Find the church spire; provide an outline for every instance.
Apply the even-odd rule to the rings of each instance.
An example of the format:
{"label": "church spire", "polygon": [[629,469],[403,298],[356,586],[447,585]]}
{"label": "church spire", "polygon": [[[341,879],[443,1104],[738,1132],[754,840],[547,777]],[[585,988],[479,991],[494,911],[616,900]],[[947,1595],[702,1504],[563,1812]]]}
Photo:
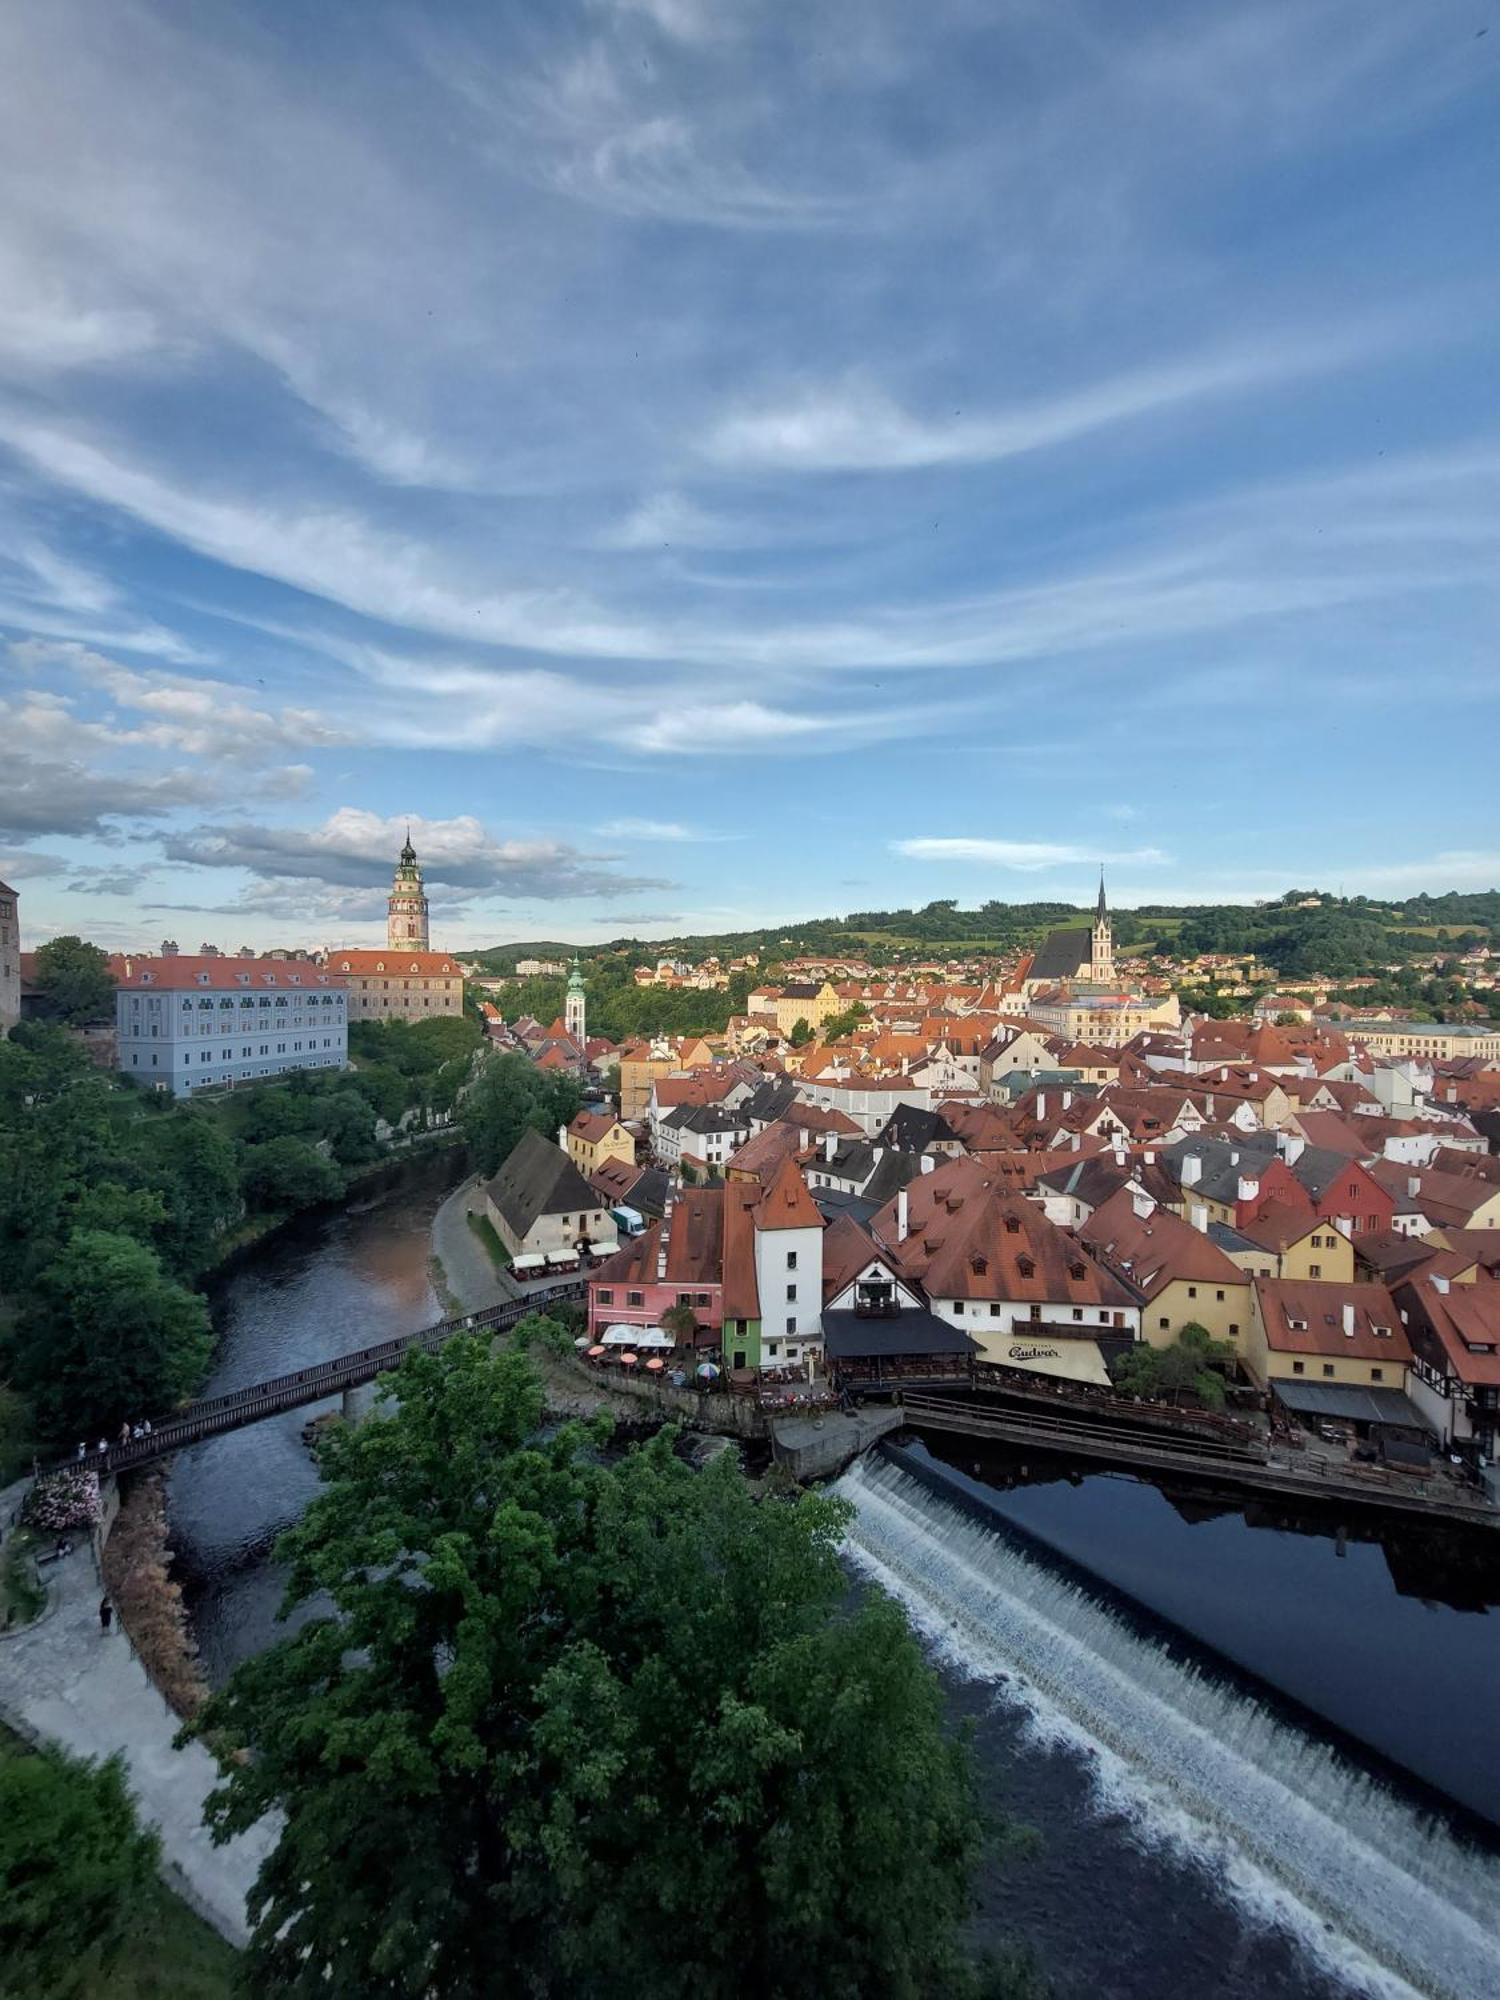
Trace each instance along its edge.
{"label": "church spire", "polygon": [[1096,919],[1100,922],[1106,922],[1108,918],[1105,890],[1103,866],[1101,864],[1099,889],[1096,907]]}

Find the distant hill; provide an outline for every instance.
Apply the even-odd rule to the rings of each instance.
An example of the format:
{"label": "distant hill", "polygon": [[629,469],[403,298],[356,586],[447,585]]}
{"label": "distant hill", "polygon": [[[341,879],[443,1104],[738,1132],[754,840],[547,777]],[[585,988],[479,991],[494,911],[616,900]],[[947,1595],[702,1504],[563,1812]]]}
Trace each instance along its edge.
{"label": "distant hill", "polygon": [[[1164,956],[1253,952],[1288,977],[1303,973],[1362,974],[1450,945],[1500,944],[1500,891],[1424,895],[1395,902],[1333,896],[1314,890],[1292,890],[1274,902],[1257,905],[1146,905],[1113,914],[1119,951],[1157,950]],[[473,955],[495,974],[511,973],[518,958],[625,957],[635,964],[668,955],[695,961],[713,953],[725,959],[756,951],[764,963],[799,955],[839,951],[887,963],[900,956],[1001,952],[1027,946],[1051,929],[1091,922],[1090,908],[1055,902],[1009,904],[991,900],[969,910],[944,899],[915,909],[871,910],[744,931],[645,940],[626,936],[588,947],[536,940],[495,945]]]}

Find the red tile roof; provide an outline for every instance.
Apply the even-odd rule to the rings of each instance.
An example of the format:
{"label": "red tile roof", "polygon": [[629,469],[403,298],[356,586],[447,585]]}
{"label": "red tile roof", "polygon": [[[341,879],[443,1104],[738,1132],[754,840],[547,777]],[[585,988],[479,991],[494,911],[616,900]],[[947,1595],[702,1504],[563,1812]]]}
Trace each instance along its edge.
{"label": "red tile roof", "polygon": [[755,1210],[755,1228],[760,1231],[824,1228],[824,1219],[813,1201],[801,1172],[792,1159],[786,1157],[773,1174]]}
{"label": "red tile roof", "polygon": [[[1396,1305],[1387,1286],[1368,1283],[1346,1284],[1258,1277],[1253,1281],[1268,1344],[1274,1351],[1317,1355],[1332,1359],[1346,1357],[1403,1366],[1412,1362],[1411,1350]],[[1353,1307],[1352,1334],[1344,1331],[1344,1306]]]}
{"label": "red tile roof", "polygon": [[408,951],[397,948],[353,949],[329,953],[327,964],[329,970],[360,976],[375,974],[437,976],[443,975],[458,976],[461,970],[456,959],[445,953]]}
{"label": "red tile roof", "polygon": [[346,989],[347,981],[333,970],[307,960],[186,955],[152,958],[132,958],[117,974],[117,984],[125,990],[249,990]]}

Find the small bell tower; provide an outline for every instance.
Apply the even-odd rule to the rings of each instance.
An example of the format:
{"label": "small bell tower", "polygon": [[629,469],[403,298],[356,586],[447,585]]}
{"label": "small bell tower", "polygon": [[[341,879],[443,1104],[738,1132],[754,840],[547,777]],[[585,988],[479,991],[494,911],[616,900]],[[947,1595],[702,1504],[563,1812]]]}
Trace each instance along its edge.
{"label": "small bell tower", "polygon": [[410,837],[408,824],[405,842],[401,850],[388,903],[387,947],[391,949],[426,952],[429,948],[429,909],[421,872]]}
{"label": "small bell tower", "polygon": [[1091,934],[1090,984],[1106,986],[1114,985],[1116,976],[1113,957],[1112,926],[1107,907],[1102,868],[1095,919]]}
{"label": "small bell tower", "polygon": [[575,953],[566,990],[564,1021],[565,1030],[576,1044],[582,1056],[586,1050],[586,991],[579,960]]}

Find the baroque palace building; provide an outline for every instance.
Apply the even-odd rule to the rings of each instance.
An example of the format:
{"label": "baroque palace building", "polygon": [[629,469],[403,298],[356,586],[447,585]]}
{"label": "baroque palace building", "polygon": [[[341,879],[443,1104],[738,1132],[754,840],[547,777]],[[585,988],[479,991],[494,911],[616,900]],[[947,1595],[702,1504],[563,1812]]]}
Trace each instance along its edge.
{"label": "baroque palace building", "polygon": [[347,986],[350,1021],[399,1018],[412,1022],[463,1013],[464,979],[456,957],[429,949],[429,907],[420,867],[408,834],[397,862],[388,903],[387,942],[385,948],[332,950],[321,955],[329,970],[340,975]]}

